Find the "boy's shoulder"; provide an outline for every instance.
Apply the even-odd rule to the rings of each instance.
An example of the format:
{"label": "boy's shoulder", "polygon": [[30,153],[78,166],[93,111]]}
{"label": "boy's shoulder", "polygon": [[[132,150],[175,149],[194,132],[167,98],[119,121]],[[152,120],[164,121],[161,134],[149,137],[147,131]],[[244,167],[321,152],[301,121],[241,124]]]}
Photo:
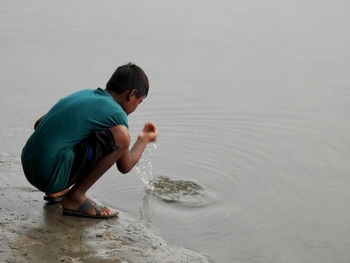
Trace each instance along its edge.
{"label": "boy's shoulder", "polygon": [[88,100],[92,103],[94,102],[98,103],[100,101],[104,101],[115,102],[113,99],[107,92],[100,88],[96,88],[98,89],[85,89],[77,91],[68,95],[60,100],[60,102],[67,103],[77,103],[82,102]]}

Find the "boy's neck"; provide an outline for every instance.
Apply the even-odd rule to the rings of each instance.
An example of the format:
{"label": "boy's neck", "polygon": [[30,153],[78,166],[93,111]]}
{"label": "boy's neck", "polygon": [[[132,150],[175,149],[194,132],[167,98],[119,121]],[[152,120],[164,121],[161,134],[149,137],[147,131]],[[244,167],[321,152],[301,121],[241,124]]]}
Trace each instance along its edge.
{"label": "boy's neck", "polygon": [[125,94],[123,93],[120,94],[113,91],[111,91],[107,89],[104,90],[108,93],[108,94],[112,96],[112,97],[119,105],[123,105],[125,101]]}

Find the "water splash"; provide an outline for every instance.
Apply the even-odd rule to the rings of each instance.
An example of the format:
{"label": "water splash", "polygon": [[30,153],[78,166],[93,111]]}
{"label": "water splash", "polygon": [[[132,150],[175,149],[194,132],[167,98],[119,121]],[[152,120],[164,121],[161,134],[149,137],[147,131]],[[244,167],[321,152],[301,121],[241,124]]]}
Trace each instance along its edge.
{"label": "water splash", "polygon": [[161,177],[156,177],[151,179],[146,186],[146,190],[151,193],[158,196],[164,200],[171,201],[190,201],[191,197],[200,196],[200,191],[204,189],[197,184],[191,181],[176,180],[176,181],[164,176],[159,176]]}
{"label": "water splash", "polygon": [[147,192],[152,194],[160,198],[165,201],[195,203],[199,205],[206,203],[204,200],[206,199],[203,187],[191,181],[173,180],[168,177],[164,176],[153,176],[153,168],[151,160],[153,149],[158,149],[158,145],[152,144],[153,148],[146,148],[145,152],[136,167],[136,169],[139,179],[145,184],[145,188]]}
{"label": "water splash", "polygon": [[[152,180],[153,176],[153,168],[151,160],[150,161],[152,154],[153,156],[152,151],[149,147],[147,147],[143,155],[140,159],[136,166],[136,170],[139,178],[147,187],[149,181]],[[158,146],[154,143],[150,144],[152,145],[153,149],[158,149]]]}

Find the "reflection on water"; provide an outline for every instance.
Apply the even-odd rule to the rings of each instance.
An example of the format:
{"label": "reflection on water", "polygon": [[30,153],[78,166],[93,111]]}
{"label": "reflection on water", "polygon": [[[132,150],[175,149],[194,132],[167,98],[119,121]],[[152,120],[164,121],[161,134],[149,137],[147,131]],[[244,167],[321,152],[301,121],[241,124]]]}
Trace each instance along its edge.
{"label": "reflection on water", "polygon": [[[78,89],[102,87],[116,66],[131,60],[143,67],[150,78],[150,95],[129,118],[131,138],[136,138],[146,121],[153,121],[159,130],[158,149],[149,144],[152,153],[145,152],[145,160],[127,176],[122,176],[113,169],[90,190],[104,203],[137,217],[141,206],[143,218],[167,240],[180,246],[190,247],[211,258],[213,262],[347,262],[350,257],[348,228],[350,228],[349,161],[350,66],[349,1],[334,0],[286,1],[274,0],[228,1],[133,1],[125,2],[107,1],[99,5],[77,0],[71,6],[39,0],[38,4],[19,4],[17,0],[3,3],[0,9],[2,89],[0,119],[4,124],[0,129],[2,150],[18,156],[35,120],[46,112],[60,98]],[[179,201],[168,203],[166,199]]]}

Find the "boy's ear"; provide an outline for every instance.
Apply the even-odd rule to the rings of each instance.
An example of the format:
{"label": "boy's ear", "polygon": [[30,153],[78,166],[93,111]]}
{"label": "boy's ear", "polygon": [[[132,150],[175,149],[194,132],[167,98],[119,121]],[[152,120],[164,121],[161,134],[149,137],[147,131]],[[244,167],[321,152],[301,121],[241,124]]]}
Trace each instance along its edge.
{"label": "boy's ear", "polygon": [[131,100],[132,96],[136,96],[137,92],[137,91],[138,90],[134,89],[130,91],[128,96],[128,100]]}

